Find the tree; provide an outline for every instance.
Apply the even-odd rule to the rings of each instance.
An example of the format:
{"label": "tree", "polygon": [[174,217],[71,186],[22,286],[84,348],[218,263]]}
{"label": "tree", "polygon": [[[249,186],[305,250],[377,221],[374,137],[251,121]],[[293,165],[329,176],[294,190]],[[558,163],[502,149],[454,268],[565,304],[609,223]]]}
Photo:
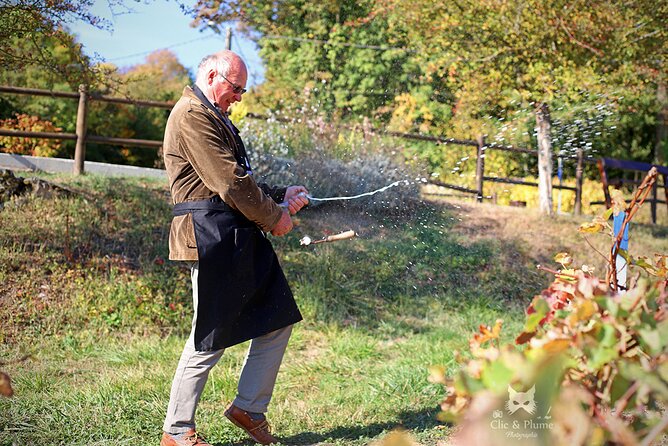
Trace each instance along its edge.
{"label": "tree", "polygon": [[[133,98],[161,101],[176,101],[181,95],[184,87],[193,82],[188,71],[178,60],[174,53],[168,50],[158,50],[146,56],[144,63],[133,66],[121,73],[119,77],[122,86],[118,94]],[[133,138],[162,140],[169,110],[163,109],[124,105],[117,109],[128,116],[124,130]],[[155,167],[161,160],[156,151],[146,148],[124,148],[126,163]]]}
{"label": "tree", "polygon": [[520,110],[529,105],[534,111],[539,151],[541,207],[544,212],[550,212],[551,161],[542,155],[549,154],[551,108],[555,103],[567,108],[583,101],[583,93],[601,92],[605,101],[611,89],[635,93],[648,81],[657,82],[663,75],[666,54],[668,5],[664,2],[636,1],[494,0],[461,0],[447,1],[417,0],[382,0],[377,3],[370,16],[384,16],[387,22],[408,30],[410,40],[417,49],[417,57],[427,69],[429,74],[447,79],[452,91],[456,92],[459,115],[469,123],[487,112],[495,114],[512,107],[508,98],[515,98]]}
{"label": "tree", "polygon": [[[82,53],[80,46],[63,26],[73,21],[83,21],[96,27],[105,29],[111,26],[110,22],[95,15],[89,11],[93,4],[93,0],[51,0],[47,2],[36,0],[0,0],[0,40],[4,43],[0,49],[0,68],[4,71],[20,71],[31,66],[40,68],[54,79],[66,80],[75,90],[79,83],[90,83],[99,76],[89,58]],[[49,51],[44,48],[44,42],[50,42],[60,49],[58,54]],[[123,7],[123,0],[107,0],[111,8]],[[57,63],[68,58],[69,64]]]}
{"label": "tree", "polygon": [[258,40],[261,55],[267,67],[265,77],[267,82],[259,91],[265,104],[274,109],[289,108],[295,97],[302,98],[305,105],[315,107],[320,112],[351,119],[361,116],[375,117],[387,121],[391,118],[391,109],[386,108],[399,96],[421,86],[421,70],[412,60],[413,54],[406,50],[408,43],[405,30],[391,26],[382,18],[368,19],[375,2],[369,1],[328,0],[323,2],[311,2],[300,0],[288,0],[277,2],[266,0],[240,0],[232,2],[217,0],[199,0],[195,7],[195,23],[202,27],[234,20],[239,21],[242,32]]}
{"label": "tree", "polygon": [[[133,66],[121,72],[111,64],[96,64],[78,72],[47,71],[38,64],[27,65],[21,70],[0,69],[0,83],[14,86],[69,91],[76,90],[79,84],[88,82],[89,91],[124,97],[164,101],[177,100],[185,85],[191,83],[188,71],[170,51],[158,51],[147,56],[146,63]],[[89,134],[95,135],[158,140],[162,139],[168,111],[164,109],[115,104],[93,100],[89,103],[87,125]],[[3,97],[0,106],[0,119],[4,119],[7,127],[17,120],[16,116],[25,114],[20,123],[36,119],[40,124],[44,121],[50,121],[63,132],[74,133],[76,125],[77,101],[69,99],[22,95]],[[148,148],[113,146],[88,143],[87,160],[154,167],[159,157],[157,152]],[[76,60],[90,61],[78,53],[81,49],[72,36],[63,31],[67,41],[74,42],[74,46],[65,47],[62,41],[46,35],[41,37],[42,52],[50,54],[52,65],[69,66]],[[70,141],[59,144],[53,143],[49,151],[42,150],[40,154],[69,157],[73,156],[74,144]],[[14,49],[16,53],[29,51],[32,42],[18,40]],[[96,74],[91,78],[85,77],[87,72]],[[5,140],[6,150],[11,149]],[[23,150],[33,150],[26,145]]]}

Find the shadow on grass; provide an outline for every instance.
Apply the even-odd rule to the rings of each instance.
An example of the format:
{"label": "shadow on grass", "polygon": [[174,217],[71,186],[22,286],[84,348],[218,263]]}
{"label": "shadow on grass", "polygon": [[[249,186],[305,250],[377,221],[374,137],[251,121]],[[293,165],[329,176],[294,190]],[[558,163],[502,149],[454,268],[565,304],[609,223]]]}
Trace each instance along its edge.
{"label": "shadow on grass", "polygon": [[[408,430],[424,430],[431,429],[441,424],[436,419],[438,408],[413,411],[405,411],[399,414],[398,421],[386,422],[378,422],[367,425],[351,426],[340,426],[324,432],[305,432],[288,437],[279,437],[282,445],[312,445],[324,442],[329,442],[343,440],[356,440],[362,438],[373,438],[397,428]],[[250,440],[232,443],[214,443],[214,446],[240,446],[253,445],[257,443]]]}

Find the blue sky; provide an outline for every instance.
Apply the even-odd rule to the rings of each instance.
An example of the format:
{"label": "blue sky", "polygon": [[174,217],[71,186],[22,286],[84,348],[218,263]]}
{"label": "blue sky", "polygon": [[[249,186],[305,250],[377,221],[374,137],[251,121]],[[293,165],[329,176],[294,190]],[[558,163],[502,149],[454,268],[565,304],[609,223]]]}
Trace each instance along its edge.
{"label": "blue sky", "polygon": [[[140,2],[126,1],[126,6],[133,12],[118,14],[113,14],[106,0],[95,1],[91,12],[112,22],[113,31],[101,30],[83,23],[71,23],[67,25],[83,45],[85,53],[92,56],[97,54],[105,60],[121,67],[142,63],[147,55],[156,50],[166,48],[174,52],[184,66],[194,72],[199,62],[204,56],[224,48],[225,42],[225,31],[223,26],[219,35],[211,29],[202,32],[189,26],[191,18],[184,14],[176,2],[165,0],[156,0],[147,4]],[[232,50],[240,54],[247,64],[249,69],[248,86],[262,83],[264,70],[255,44],[233,31]]]}

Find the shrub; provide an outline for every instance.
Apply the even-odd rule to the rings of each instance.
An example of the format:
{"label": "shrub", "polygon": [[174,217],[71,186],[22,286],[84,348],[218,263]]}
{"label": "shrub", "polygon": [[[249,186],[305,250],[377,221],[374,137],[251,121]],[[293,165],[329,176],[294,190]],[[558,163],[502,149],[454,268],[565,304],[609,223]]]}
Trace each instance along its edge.
{"label": "shrub", "polygon": [[[58,140],[39,138],[0,136],[0,148],[7,153],[11,153],[35,156],[50,157],[56,156],[61,151],[61,144]],[[10,118],[4,120],[0,120],[0,126],[7,129],[34,132],[59,132],[63,130],[55,126],[52,122],[40,119],[38,116],[33,116],[25,114],[17,114],[15,119]]]}
{"label": "shrub", "polygon": [[[446,377],[444,367],[432,368],[431,380],[445,384],[448,393],[442,404],[441,419],[460,422],[459,444],[519,444],[549,444],[596,445],[609,443],[629,445],[640,443],[639,438],[644,437],[642,444],[650,444],[668,425],[668,336],[668,256],[657,255],[653,265],[645,259],[634,259],[624,253],[631,265],[646,271],[650,277],[633,281],[628,290],[621,292],[610,281],[611,273],[603,280],[592,275],[586,265],[575,268],[569,255],[561,253],[554,259],[564,267],[555,273],[555,281],[532,301],[528,309],[524,331],[516,338],[516,344],[525,346],[500,345],[501,319],[492,327],[482,325],[470,341],[470,357],[457,356],[462,369],[452,378]],[[598,217],[580,228],[586,233],[609,229],[606,218]],[[626,207],[622,198],[617,195],[616,210]],[[627,211],[631,218],[643,202],[640,198],[636,207]],[[642,186],[635,198],[643,192]]]}

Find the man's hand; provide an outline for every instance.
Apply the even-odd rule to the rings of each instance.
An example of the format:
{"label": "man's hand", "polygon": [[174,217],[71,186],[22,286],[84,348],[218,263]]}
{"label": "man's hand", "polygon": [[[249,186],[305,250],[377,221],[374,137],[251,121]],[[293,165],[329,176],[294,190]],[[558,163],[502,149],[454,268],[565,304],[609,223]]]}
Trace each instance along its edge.
{"label": "man's hand", "polygon": [[271,234],[275,236],[283,236],[290,232],[293,228],[293,224],[289,214],[287,211],[283,211],[280,219],[271,231]]}
{"label": "man's hand", "polygon": [[284,200],[291,215],[295,215],[300,209],[309,203],[309,201],[306,195],[309,191],[303,186],[291,186],[287,188]]}

